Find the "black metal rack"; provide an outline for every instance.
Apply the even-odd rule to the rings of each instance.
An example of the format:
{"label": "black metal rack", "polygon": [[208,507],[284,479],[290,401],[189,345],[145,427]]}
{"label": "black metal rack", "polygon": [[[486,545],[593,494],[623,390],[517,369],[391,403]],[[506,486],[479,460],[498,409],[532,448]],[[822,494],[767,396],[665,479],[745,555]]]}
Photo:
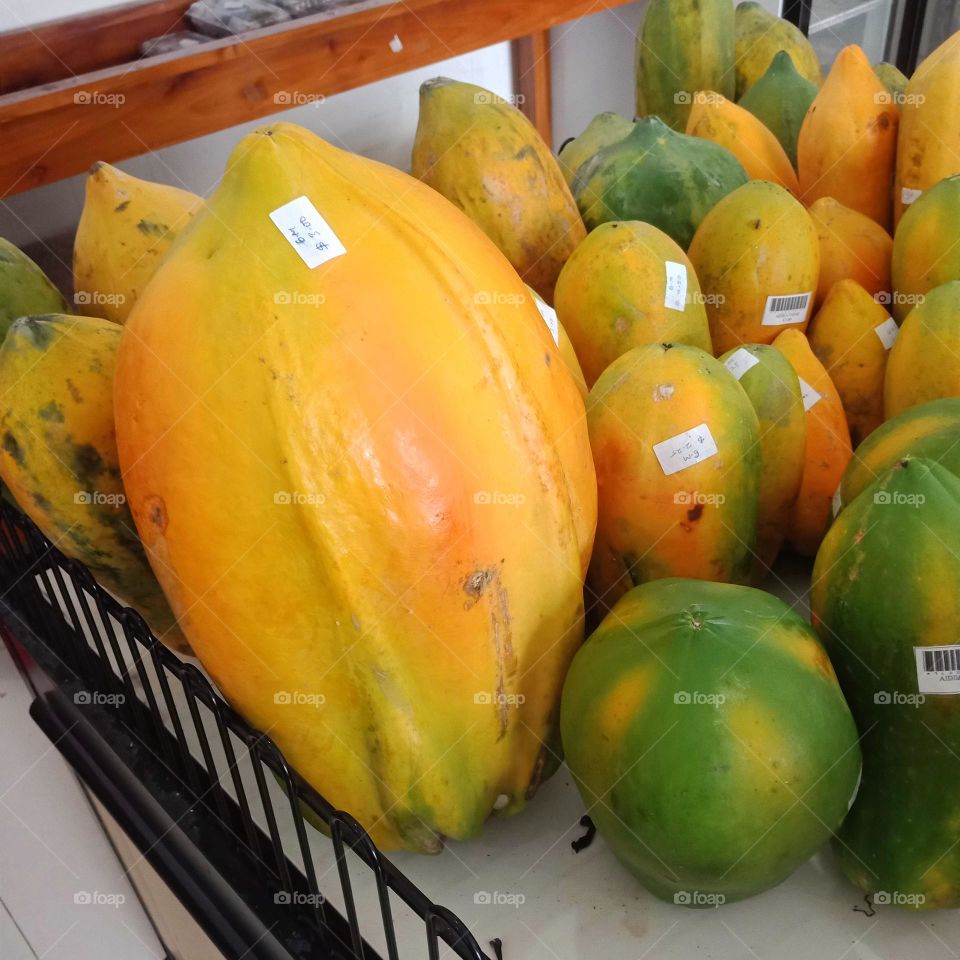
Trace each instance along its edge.
{"label": "black metal rack", "polygon": [[[30,714],[226,957],[272,960],[299,958],[381,958],[361,930],[372,918],[359,916],[348,859],[373,872],[380,912],[377,932],[389,960],[401,959],[393,916],[397,898],[423,921],[428,960],[439,960],[442,943],[464,960],[490,960],[455,913],[430,901],[375,845],[351,815],[335,809],[292,769],[269,737],[249,726],[218,694],[200,670],[176,657],[154,638],[143,619],[103,590],[85,567],[56,550],[29,519],[4,502],[0,506],[0,628],[7,642],[27,652],[39,669],[29,671],[37,695]],[[308,819],[329,832],[343,910],[338,910],[320,890]],[[281,816],[293,817],[299,864],[285,848],[278,823]],[[267,787],[272,777],[283,787],[283,802],[278,804]]]}

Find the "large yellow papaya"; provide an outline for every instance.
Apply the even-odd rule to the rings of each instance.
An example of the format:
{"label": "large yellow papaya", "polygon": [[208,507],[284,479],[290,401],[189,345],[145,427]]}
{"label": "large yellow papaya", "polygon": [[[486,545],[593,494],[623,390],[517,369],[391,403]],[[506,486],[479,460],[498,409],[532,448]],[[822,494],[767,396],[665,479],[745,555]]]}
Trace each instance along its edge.
{"label": "large yellow papaya", "polygon": [[888,230],[891,223],[891,195],[897,147],[898,111],[860,46],[850,45],[840,51],[823,85],[807,112],[798,138],[798,172],[803,201],[809,205],[821,197],[831,197],[848,207],[863,213]]}
{"label": "large yellow papaya", "polygon": [[48,539],[66,555],[84,563],[104,586],[143,615],[159,639],[184,653],[189,650],[148,563],[128,509],[120,476],[114,426],[113,380],[121,329],[110,321],[79,316],[47,315],[16,319],[0,349],[0,382],[4,383],[0,417],[0,476],[23,511],[34,521]]}
{"label": "large yellow papaya", "polygon": [[924,192],[946,177],[960,172],[960,30],[937,47],[917,68],[907,85],[901,102],[894,197],[895,220],[898,224],[906,208]]}
{"label": "large yellow papaya", "polygon": [[726,196],[703,218],[688,251],[704,294],[713,345],[718,355],[741,343],[770,343],[787,326],[806,329],[819,276],[820,256],[816,231],[808,213],[785,189],[771,182],[754,179]]}
{"label": "large yellow papaya", "polygon": [[586,232],[575,203],[555,157],[527,118],[509,102],[478,86],[441,77],[423,83],[420,89],[420,114],[412,152],[412,173],[464,211],[497,245],[525,281],[552,305],[555,282],[562,266]]}
{"label": "large yellow papaya", "polygon": [[813,84],[819,86],[823,80],[819,60],[808,38],[793,24],[767,11],[760,3],[748,0],[738,4],[735,11],[735,94],[737,101],[765,74],[776,55],[782,50],[788,53],[797,72]]}
{"label": "large yellow papaya", "polygon": [[74,243],[73,273],[76,304],[86,312],[123,324],[146,284],[156,271],[173,242],[202,204],[201,198],[185,190],[136,178],[106,163],[97,162],[87,176],[85,200]]}
{"label": "large yellow papaya", "polygon": [[354,814],[381,847],[436,852],[444,838],[473,837],[491,812],[521,809],[541,778],[564,672],[583,635],[582,584],[595,526],[596,490],[582,400],[539,313],[515,270],[478,227],[439,194],[397,170],[335,148],[300,127],[279,123],[253,132],[236,147],[220,186],[139,300],[122,337],[117,374],[117,433],[125,486],[147,552],[197,654],[226,696],[255,725],[270,732],[289,760],[331,803]]}
{"label": "large yellow papaya", "polygon": [[655,342],[685,343],[712,353],[709,328],[702,296],[694,269],[681,247],[656,227],[640,221],[614,221],[600,225],[578,246],[560,274],[556,289],[556,311],[569,335],[590,386],[615,359],[633,347]]}

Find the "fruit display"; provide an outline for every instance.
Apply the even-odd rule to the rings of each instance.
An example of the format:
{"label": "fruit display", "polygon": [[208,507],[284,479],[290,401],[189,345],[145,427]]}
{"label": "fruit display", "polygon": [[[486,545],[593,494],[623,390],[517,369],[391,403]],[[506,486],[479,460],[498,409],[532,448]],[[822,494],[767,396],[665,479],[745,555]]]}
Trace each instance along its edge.
{"label": "fruit display", "polygon": [[749,587],[666,578],[634,588],[622,598],[575,657],[564,686],[561,713],[562,738],[568,764],[590,815],[619,860],[657,897],[674,900],[682,892],[699,891],[701,905],[715,905],[750,897],[780,882],[819,848],[841,823],[856,787],[861,762],[856,728],[827,655],[810,626],[777,597]]}
{"label": "fruit display", "polygon": [[612,363],[593,386],[587,401],[587,416],[598,487],[598,519],[596,540],[588,581],[588,601],[607,611],[631,586],[655,579],[679,576],[707,580],[748,582],[757,534],[761,466],[758,419],[748,398],[727,368],[703,351],[687,345],[650,344],[629,350]]}
{"label": "fruit display", "polygon": [[830,654],[862,737],[863,774],[856,800],[838,833],[835,848],[842,869],[853,884],[867,892],[896,891],[903,908],[924,910],[960,907],[960,849],[957,845],[957,798],[948,785],[955,769],[960,720],[955,705],[957,635],[953,612],[960,583],[960,565],[955,538],[944,532],[960,530],[960,479],[944,467],[929,460],[908,458],[896,464],[846,506],[825,539],[813,569],[812,620]]}
{"label": "fruit display", "polygon": [[590,387],[615,359],[633,347],[656,342],[684,343],[712,353],[706,310],[696,275],[683,249],[657,227],[638,221],[616,221],[598,225],[575,250],[558,278],[555,301],[557,313],[571,339]]}
{"label": "fruit display", "polygon": [[710,90],[732,98],[735,92],[734,57],[734,9],[730,0],[650,0],[636,44],[636,112],[639,117],[655,115],[672,128],[682,132],[687,125],[694,93],[701,90]]}
{"label": "fruit display", "polygon": [[0,237],[0,339],[4,336],[14,320],[21,316],[66,313],[68,308],[65,298],[38,266],[33,261],[14,245]]}
{"label": "fruit display", "polygon": [[779,185],[758,179],[742,186],[717,203],[700,224],[688,251],[704,294],[714,350],[721,353],[743,343],[770,343],[786,328],[805,330],[810,316],[820,268],[820,251],[814,224],[804,207]]}
{"label": "fruit display", "polygon": [[202,204],[201,198],[185,190],[136,178],[106,163],[96,163],[87,177],[84,205],[75,237],[73,264],[75,301],[85,312],[121,323],[128,317],[137,299],[172,245]]}
{"label": "fruit display", "polygon": [[584,227],[556,160],[528,119],[513,104],[478,86],[440,77],[422,83],[420,90],[420,111],[411,162],[413,175],[454,203],[488,235],[527,283],[551,305],[557,276],[571,252],[585,235]]}

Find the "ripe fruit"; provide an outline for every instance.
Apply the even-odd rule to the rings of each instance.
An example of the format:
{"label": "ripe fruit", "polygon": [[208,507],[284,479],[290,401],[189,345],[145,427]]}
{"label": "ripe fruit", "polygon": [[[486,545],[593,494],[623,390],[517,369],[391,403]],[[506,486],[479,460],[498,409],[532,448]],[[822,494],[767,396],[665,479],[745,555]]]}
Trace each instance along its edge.
{"label": "ripe fruit", "polygon": [[602,148],[621,141],[633,130],[634,122],[614,112],[604,112],[594,117],[580,135],[567,141],[558,153],[557,160],[568,186],[572,186],[576,174],[580,167],[589,160]]}
{"label": "ripe fruit", "polygon": [[797,71],[810,82],[819,87],[822,77],[818,58],[809,40],[795,25],[768,12],[759,2],[740,2],[735,9],[735,53],[736,97],[738,101],[763,77],[776,55],[781,51],[787,51]]}
{"label": "ripe fruit", "polygon": [[18,317],[25,316],[67,312],[68,308],[62,295],[36,264],[13,244],[0,237],[0,343],[11,324]]}

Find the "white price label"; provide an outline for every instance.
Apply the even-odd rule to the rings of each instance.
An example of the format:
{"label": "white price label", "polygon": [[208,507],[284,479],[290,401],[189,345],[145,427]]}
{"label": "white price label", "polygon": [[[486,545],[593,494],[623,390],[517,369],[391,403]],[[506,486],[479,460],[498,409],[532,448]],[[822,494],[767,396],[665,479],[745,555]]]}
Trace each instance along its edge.
{"label": "white price label", "polygon": [[735,352],[728,357],[723,363],[728,370],[738,381],[754,366],[759,363],[759,359],[754,355],[748,351],[742,348],[738,348]]}
{"label": "white price label", "polygon": [[327,261],[345,253],[346,249],[333,231],[306,196],[302,196],[278,208],[269,214],[270,218],[307,266],[312,269]]}
{"label": "white price label", "polygon": [[555,310],[547,304],[535,296],[534,301],[542,318],[550,331],[556,345],[559,346],[559,321]]}
{"label": "white price label", "polygon": [[889,318],[874,328],[876,334],[887,351],[891,349],[897,337],[899,329],[894,318]]}
{"label": "white price label", "polygon": [[915,647],[918,691],[925,694],[953,694],[960,693],[960,645],[946,645],[934,647]]}
{"label": "white price label", "polygon": [[803,378],[799,378],[804,409],[805,411],[809,411],[812,407],[822,399],[821,395],[808,383]]}
{"label": "white price label", "polygon": [[767,298],[761,323],[764,325],[775,326],[802,323],[806,318],[807,312],[812,296],[812,292],[778,296],[771,296]]}
{"label": "white price label", "polygon": [[666,277],[664,306],[674,310],[681,311],[685,310],[687,291],[687,270],[686,265],[668,260],[665,264]]}
{"label": "white price label", "polygon": [[842,482],[834,492],[831,503],[832,513],[832,517],[836,517],[839,513],[842,507]]}
{"label": "white price label", "polygon": [[691,429],[654,445],[653,450],[666,476],[672,475],[714,455],[718,452],[716,444],[705,422]]}
{"label": "white price label", "polygon": [[919,189],[903,187],[901,193],[902,203],[905,205],[910,205],[913,203],[922,195],[923,191]]}

